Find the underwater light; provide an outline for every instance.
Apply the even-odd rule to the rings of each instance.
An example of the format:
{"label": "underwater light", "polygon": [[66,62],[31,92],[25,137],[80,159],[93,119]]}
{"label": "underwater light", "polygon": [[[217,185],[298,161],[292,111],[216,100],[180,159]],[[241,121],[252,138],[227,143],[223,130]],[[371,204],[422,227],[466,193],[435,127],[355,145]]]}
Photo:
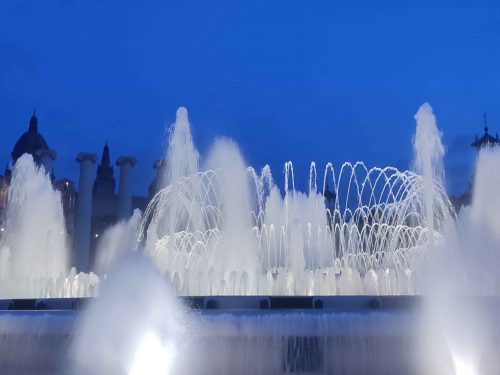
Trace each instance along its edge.
{"label": "underwater light", "polygon": [[155,375],[161,375],[170,374],[172,369],[173,360],[176,355],[176,350],[173,343],[168,344],[162,343],[162,342],[159,336],[149,331],[141,340],[138,345],[131,368],[128,372],[129,375],[140,375],[144,374]]}
{"label": "underwater light", "polygon": [[478,373],[475,369],[471,362],[459,356],[455,355],[453,355],[453,360],[455,368],[455,374],[458,375],[477,375]]}

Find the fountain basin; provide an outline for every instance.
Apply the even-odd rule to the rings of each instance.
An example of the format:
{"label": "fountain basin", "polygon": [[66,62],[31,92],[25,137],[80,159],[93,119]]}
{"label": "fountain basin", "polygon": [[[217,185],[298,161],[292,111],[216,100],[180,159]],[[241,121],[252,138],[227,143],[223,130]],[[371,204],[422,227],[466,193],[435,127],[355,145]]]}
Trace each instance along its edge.
{"label": "fountain basin", "polygon": [[[189,349],[184,360],[183,373],[206,373],[210,374],[233,373],[364,373],[377,374],[422,373],[422,364],[419,356],[424,298],[415,296],[400,296],[272,297],[266,296],[244,297],[210,297],[181,297],[192,317],[196,337],[186,337]],[[46,299],[0,300],[0,366],[3,374],[41,374],[64,373],[69,367],[69,356],[79,315],[93,298],[69,299]],[[464,305],[475,304],[492,315],[500,313],[500,299],[495,297],[475,297],[463,299]],[[500,330],[494,325],[492,335],[500,340]],[[444,362],[451,361],[448,352],[440,359]]]}
{"label": "fountain basin", "polygon": [[[415,326],[421,297],[277,297],[259,296],[255,297],[187,297],[182,299],[196,317],[197,337],[190,339],[190,350],[193,354],[186,372],[197,373],[292,373],[364,373],[409,373],[414,366],[412,352],[416,335]],[[78,317],[84,307],[92,298],[68,299],[44,299],[0,300],[0,367],[3,374],[49,374],[63,371],[68,367],[69,353]]]}

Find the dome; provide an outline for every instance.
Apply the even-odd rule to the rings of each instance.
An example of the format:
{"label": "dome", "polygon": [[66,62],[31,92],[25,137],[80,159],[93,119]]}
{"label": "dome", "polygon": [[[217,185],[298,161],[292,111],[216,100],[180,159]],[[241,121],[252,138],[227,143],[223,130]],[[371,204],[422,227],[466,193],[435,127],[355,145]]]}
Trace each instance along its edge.
{"label": "dome", "polygon": [[31,117],[28,131],[23,134],[17,141],[11,154],[13,162],[14,162],[21,156],[26,153],[30,154],[36,159],[35,151],[42,150],[49,150],[48,144],[43,137],[38,131],[37,122],[37,118],[34,112],[32,117]]}

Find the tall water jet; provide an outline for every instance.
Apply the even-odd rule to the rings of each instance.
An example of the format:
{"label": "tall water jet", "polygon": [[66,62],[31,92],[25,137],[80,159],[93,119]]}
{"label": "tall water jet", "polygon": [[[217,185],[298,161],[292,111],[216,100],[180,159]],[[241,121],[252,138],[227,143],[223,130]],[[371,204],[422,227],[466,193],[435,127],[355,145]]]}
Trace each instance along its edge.
{"label": "tall water jet", "polygon": [[16,161],[9,190],[5,230],[0,247],[2,255],[0,259],[5,263],[0,268],[9,275],[2,275],[3,279],[19,280],[11,285],[15,290],[2,291],[2,294],[23,296],[27,291],[18,290],[24,285],[21,280],[34,280],[42,278],[55,278],[68,273],[68,257],[66,233],[63,210],[60,193],[53,188],[50,178],[42,167],[40,168],[36,166],[31,155],[25,154]]}
{"label": "tall water jet", "polygon": [[[216,272],[221,274],[221,279],[233,279],[228,287],[234,290],[240,290],[239,294],[255,293],[255,276],[258,271],[262,271],[258,266],[258,257],[255,239],[251,232],[252,225],[251,216],[250,186],[247,171],[242,157],[236,144],[228,139],[218,139],[214,144],[207,162],[207,169],[218,171],[219,182],[216,192],[220,198],[222,224],[219,228],[221,232],[219,243],[212,255],[209,266],[214,268]],[[225,272],[235,272],[235,278],[228,274],[224,275]],[[250,280],[242,281],[245,273]],[[244,282],[248,285],[240,285]],[[234,281],[239,285],[234,285]]]}
{"label": "tall water jet", "polygon": [[[186,199],[190,199],[191,193],[196,194],[198,191],[199,182],[195,181],[188,187],[187,191],[181,191],[184,186],[181,181],[196,174],[198,170],[199,153],[194,146],[186,108],[180,107],[176,113],[176,121],[169,127],[169,137],[166,152],[165,160],[161,167],[160,182],[160,191],[153,199],[154,204],[148,207],[152,207],[157,204],[168,206],[164,213],[161,224],[153,222],[148,228],[146,236],[147,243],[146,248],[153,248],[156,241],[165,235],[169,235],[184,230],[189,227],[191,218],[189,210],[186,210],[186,206],[180,199],[169,201],[168,205],[164,204],[164,199],[161,188],[167,187],[172,191],[170,195],[187,195]],[[191,230],[195,230],[201,224],[198,222],[194,224],[194,229],[191,224]],[[192,179],[196,180],[196,176]]]}
{"label": "tall water jet", "polygon": [[189,122],[187,109],[183,107],[179,107],[176,113],[176,119],[169,129],[169,138],[165,161],[166,163],[163,173],[163,186],[170,184],[182,177],[186,177],[195,174],[198,170],[199,154],[194,145]]}
{"label": "tall water jet", "polygon": [[434,182],[441,184],[444,182],[444,170],[443,166],[444,148],[441,141],[441,134],[436,125],[436,119],[432,109],[429,103],[424,103],[419,109],[415,116],[416,124],[416,130],[413,143],[414,149],[414,165],[417,172],[423,176],[424,180],[425,202],[425,207],[427,222],[427,226],[430,230],[434,230],[434,211],[433,207],[434,195]]}

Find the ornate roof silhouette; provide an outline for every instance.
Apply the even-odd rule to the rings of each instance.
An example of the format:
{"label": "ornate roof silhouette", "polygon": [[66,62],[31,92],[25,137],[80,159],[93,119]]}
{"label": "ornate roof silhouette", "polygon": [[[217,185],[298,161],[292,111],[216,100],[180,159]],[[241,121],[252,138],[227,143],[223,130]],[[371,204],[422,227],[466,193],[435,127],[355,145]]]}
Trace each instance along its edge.
{"label": "ornate roof silhouette", "polygon": [[30,120],[29,127],[28,131],[23,134],[17,141],[11,154],[13,162],[17,161],[19,157],[26,153],[31,154],[36,161],[37,157],[36,152],[39,150],[49,150],[48,145],[44,138],[38,131],[38,123],[37,118],[34,111],[32,116]]}
{"label": "ornate roof silhouette", "polygon": [[478,150],[484,147],[488,147],[500,145],[500,140],[498,136],[498,133],[494,138],[493,136],[489,134],[489,130],[486,121],[486,115],[484,115],[484,124],[485,122],[484,130],[484,134],[480,139],[476,134],[476,138],[475,141],[470,145],[473,147],[477,148]]}

